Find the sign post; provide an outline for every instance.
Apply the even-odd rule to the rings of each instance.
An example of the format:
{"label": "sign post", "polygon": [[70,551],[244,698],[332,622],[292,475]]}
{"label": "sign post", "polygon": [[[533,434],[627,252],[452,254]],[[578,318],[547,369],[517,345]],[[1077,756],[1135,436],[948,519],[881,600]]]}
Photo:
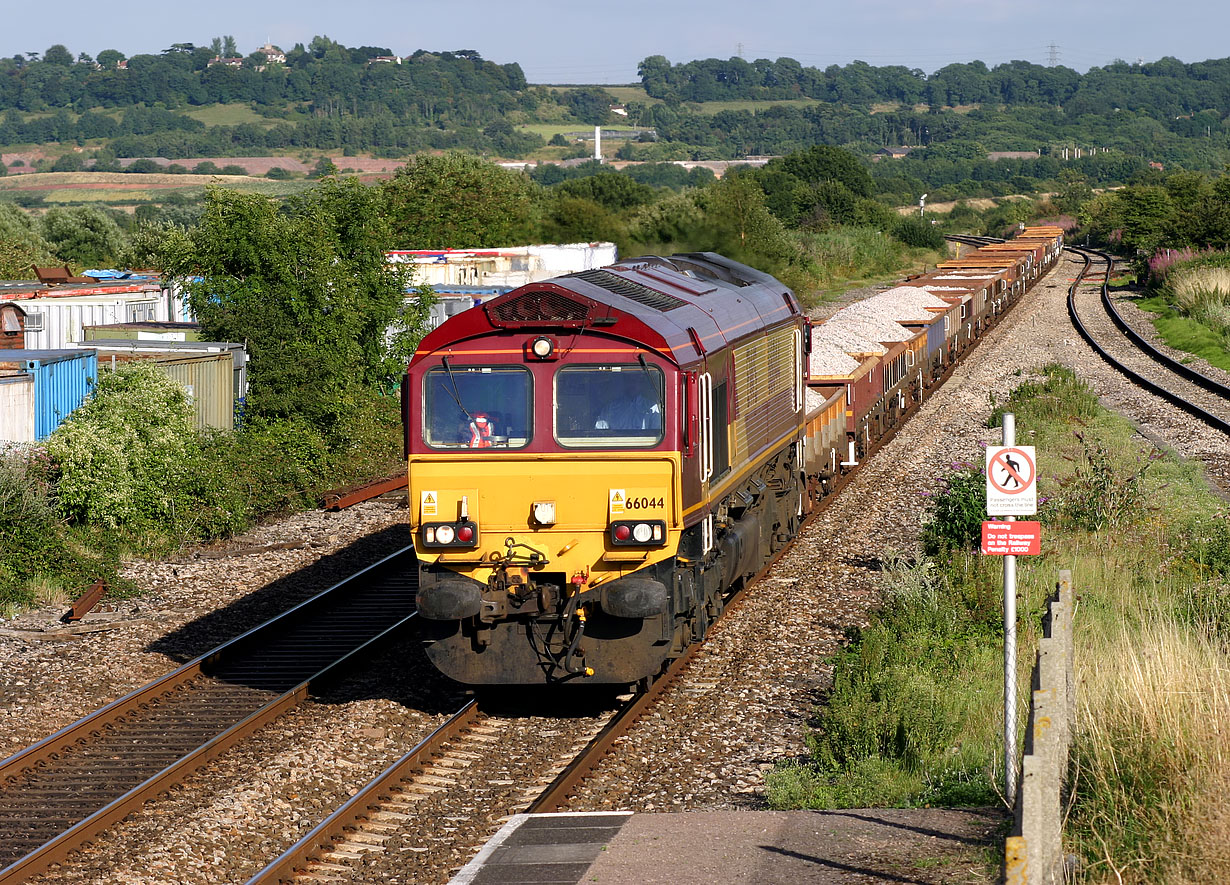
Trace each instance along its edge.
{"label": "sign post", "polygon": [[1036,480],[1037,472],[1034,446],[1015,446],[1015,414],[1006,412],[1003,416],[1002,446],[986,448],[987,515],[1006,517],[1006,522],[984,522],[982,552],[988,555],[1003,555],[1004,617],[1004,709],[1005,795],[1009,806],[1015,805],[1017,791],[1016,748],[1016,556],[1018,552],[1027,555],[1039,553],[1040,529],[1037,523],[1015,524],[1015,517],[1033,515],[1037,512]]}

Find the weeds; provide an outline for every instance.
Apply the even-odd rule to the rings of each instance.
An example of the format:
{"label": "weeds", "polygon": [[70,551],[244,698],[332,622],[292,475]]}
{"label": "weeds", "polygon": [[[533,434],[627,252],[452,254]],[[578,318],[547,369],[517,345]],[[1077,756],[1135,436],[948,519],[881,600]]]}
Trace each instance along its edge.
{"label": "weeds", "polygon": [[1061,481],[1058,497],[1051,509],[1052,521],[1067,528],[1096,532],[1110,525],[1116,525],[1141,513],[1140,505],[1146,494],[1144,479],[1149,467],[1162,455],[1155,449],[1140,459],[1135,469],[1124,470],[1113,462],[1105,446],[1077,431],[1075,436],[1082,446],[1080,457],[1068,456],[1075,464],[1073,475]]}
{"label": "weeds", "polygon": [[968,550],[978,547],[981,537],[981,524],[986,518],[986,483],[983,472],[968,462],[957,462],[950,465],[952,471],[944,478],[942,490],[931,500],[921,539],[923,550],[929,556],[936,556],[956,550]]}

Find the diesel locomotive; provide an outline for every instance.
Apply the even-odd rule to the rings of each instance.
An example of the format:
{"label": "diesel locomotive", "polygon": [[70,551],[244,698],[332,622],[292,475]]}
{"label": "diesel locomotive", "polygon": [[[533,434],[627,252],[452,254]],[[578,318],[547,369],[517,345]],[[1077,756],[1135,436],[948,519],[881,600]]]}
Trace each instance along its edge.
{"label": "diesel locomotive", "polygon": [[[633,684],[652,676],[690,644],[703,639],[731,591],[756,573],[795,535],[813,502],[919,399],[974,336],[1014,294],[1022,292],[1034,258],[1006,250],[973,265],[963,289],[944,281],[912,280],[909,307],[882,305],[902,321],[890,324],[869,303],[814,328],[788,287],[766,274],[711,252],[642,257],[522,286],[446,321],[421,340],[403,384],[412,534],[419,564],[417,607],[427,657],[445,674],[467,684]],[[1062,235],[1042,232],[1035,237],[1050,248]]]}

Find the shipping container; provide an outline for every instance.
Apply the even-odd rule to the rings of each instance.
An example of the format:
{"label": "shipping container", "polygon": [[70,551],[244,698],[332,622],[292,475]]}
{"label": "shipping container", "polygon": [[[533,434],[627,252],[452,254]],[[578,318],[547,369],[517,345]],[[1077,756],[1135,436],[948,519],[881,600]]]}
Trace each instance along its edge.
{"label": "shipping container", "polygon": [[116,340],[120,339],[146,341],[197,342],[202,340],[203,335],[199,324],[183,322],[134,322],[105,325],[85,325],[83,338],[86,343],[95,340]]}
{"label": "shipping container", "polygon": [[156,355],[153,360],[159,368],[183,387],[195,411],[195,426],[199,429],[212,428],[231,431],[234,427],[235,398],[233,394],[233,365],[231,355],[226,353],[213,354],[198,354],[175,357]]}
{"label": "shipping container", "polygon": [[34,407],[34,389],[33,376],[24,373],[5,376],[0,376],[0,443],[28,442],[35,440]]}
{"label": "shipping container", "polygon": [[97,352],[93,350],[73,349],[69,350],[14,350],[0,351],[0,375],[30,374],[33,380],[34,439],[43,439],[55,430],[85,399],[93,388],[97,378],[98,366]]}
{"label": "shipping container", "polygon": [[136,358],[150,358],[156,356],[162,360],[197,355],[229,355],[232,361],[232,399],[240,404],[246,399],[247,385],[247,352],[242,343],[190,341],[181,342],[167,341],[151,341],[116,339],[95,339],[69,346],[95,348],[99,353],[99,357],[104,365]]}
{"label": "shipping container", "polygon": [[20,306],[26,311],[25,334],[26,347],[30,349],[63,349],[83,339],[85,326],[146,321],[167,321],[167,302],[156,289],[150,292],[121,296],[109,295],[103,296],[39,298],[19,301]]}

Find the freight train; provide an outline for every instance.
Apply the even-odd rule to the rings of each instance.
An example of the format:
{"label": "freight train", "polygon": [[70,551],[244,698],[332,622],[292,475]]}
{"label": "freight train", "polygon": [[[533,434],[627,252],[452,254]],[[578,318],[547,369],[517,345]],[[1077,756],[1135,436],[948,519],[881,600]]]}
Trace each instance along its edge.
{"label": "freight train", "polygon": [[419,562],[417,604],[427,656],[446,675],[473,685],[635,684],[653,676],[690,644],[703,639],[728,597],[794,537],[808,512],[927,392],[996,318],[1055,262],[1063,243],[1059,228],[1031,228],[1006,245],[983,248],[814,324],[787,287],[767,274],[710,252],[634,258],[520,287],[446,321],[421,340],[403,383],[412,534]]}

